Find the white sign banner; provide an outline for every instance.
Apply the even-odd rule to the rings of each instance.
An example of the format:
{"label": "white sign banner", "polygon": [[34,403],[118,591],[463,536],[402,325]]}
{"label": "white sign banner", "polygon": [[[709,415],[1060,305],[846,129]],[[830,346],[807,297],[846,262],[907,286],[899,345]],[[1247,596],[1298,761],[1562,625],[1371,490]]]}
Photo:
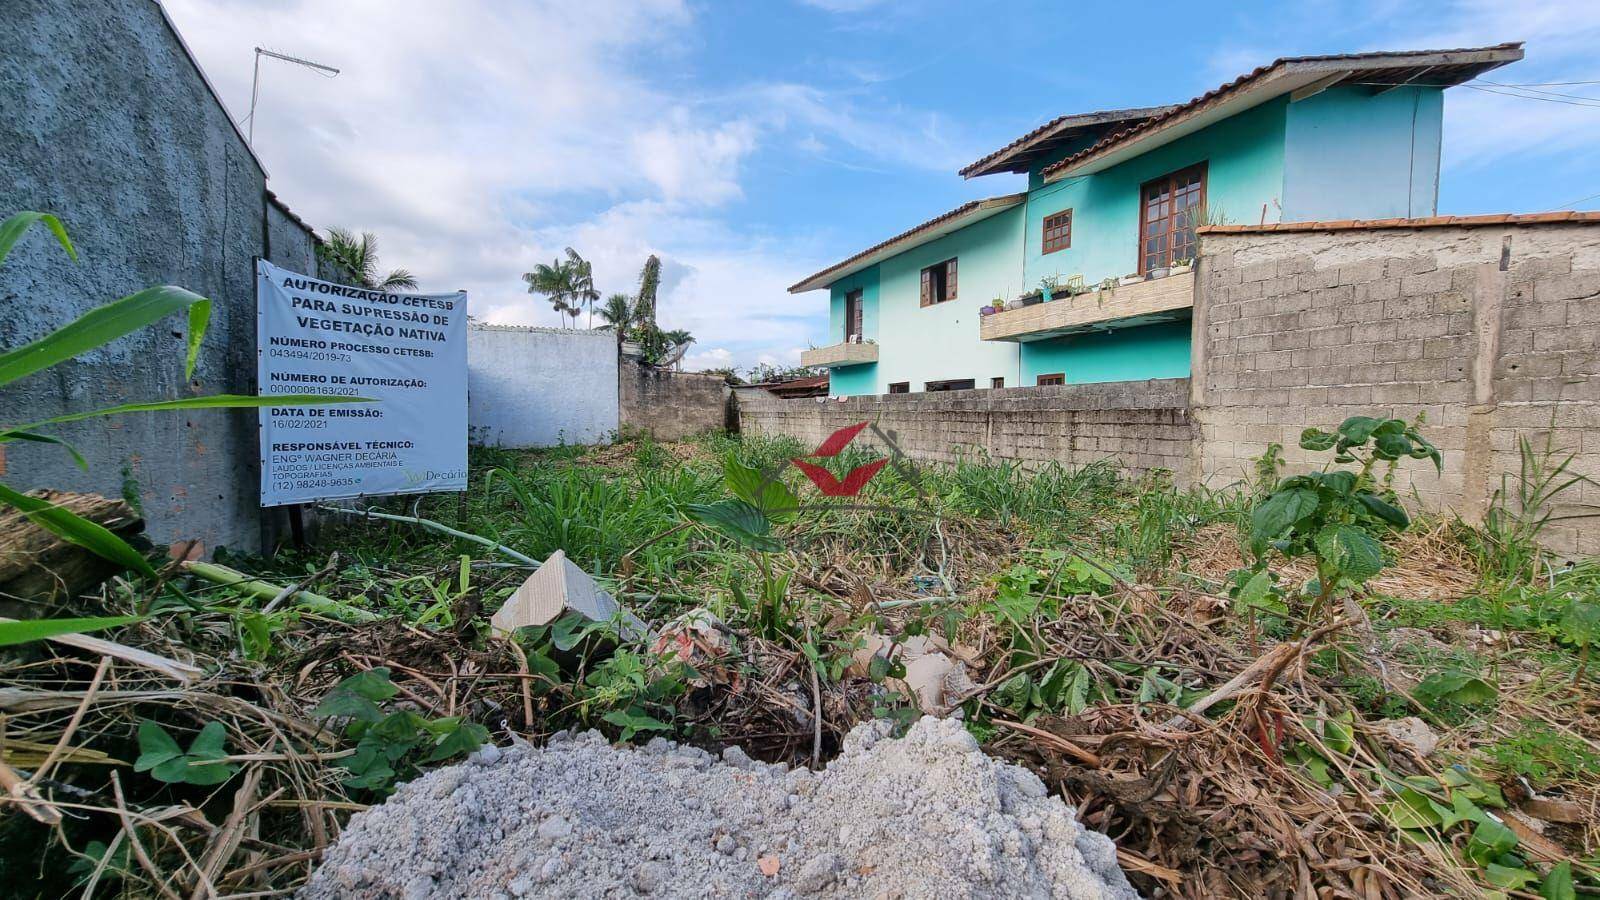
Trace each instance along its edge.
{"label": "white sign banner", "polygon": [[441,295],[398,294],[341,285],[290,272],[258,259],[257,272],[259,393],[371,398],[374,402],[262,407],[260,411],[261,505],[267,506],[385,494],[466,490],[467,477],[467,297],[464,292]]}

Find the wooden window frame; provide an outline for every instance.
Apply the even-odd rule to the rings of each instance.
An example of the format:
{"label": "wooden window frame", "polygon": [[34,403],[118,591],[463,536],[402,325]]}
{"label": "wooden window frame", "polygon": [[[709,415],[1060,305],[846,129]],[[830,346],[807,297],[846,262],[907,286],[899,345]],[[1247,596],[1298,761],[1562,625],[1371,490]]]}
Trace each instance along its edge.
{"label": "wooden window frame", "polygon": [[[956,300],[958,296],[958,274],[957,257],[952,257],[921,269],[920,288],[920,307],[927,307]],[[935,287],[942,289],[943,296],[935,300],[934,294],[942,292]]]}
{"label": "wooden window frame", "polygon": [[960,390],[971,390],[976,388],[976,379],[951,379],[937,380],[925,382],[924,392],[942,392]]}
{"label": "wooden window frame", "polygon": [[1036,376],[1036,386],[1050,386],[1065,385],[1065,377],[1064,373],[1050,373]]}
{"label": "wooden window frame", "polygon": [[[1146,200],[1147,190],[1153,186],[1162,185],[1168,186],[1181,177],[1186,177],[1197,173],[1199,177],[1199,202],[1195,208],[1203,211],[1206,207],[1208,187],[1208,161],[1202,162],[1176,170],[1140,184],[1138,196],[1138,227],[1136,247],[1137,273],[1143,275],[1152,269],[1172,265],[1174,248],[1170,239],[1175,232],[1169,227],[1165,233],[1169,239],[1165,252],[1167,261],[1155,266],[1147,266],[1145,249],[1148,206]],[[1199,222],[1190,223],[1190,232],[1199,227]],[[1173,218],[1169,214],[1168,222]]]}
{"label": "wooden window frame", "polygon": [[[1068,209],[1043,217],[1041,233],[1041,256],[1071,248],[1073,213],[1073,208]],[[1053,241],[1051,231],[1057,231]]]}
{"label": "wooden window frame", "polygon": [[850,343],[853,336],[864,337],[863,289],[856,289],[846,293],[844,299],[844,343]]}
{"label": "wooden window frame", "polygon": [[1005,385],[1005,378],[997,376],[990,379],[990,389],[1004,389]]}
{"label": "wooden window frame", "polygon": [[888,394],[906,394],[910,393],[910,382],[897,382],[888,384]]}

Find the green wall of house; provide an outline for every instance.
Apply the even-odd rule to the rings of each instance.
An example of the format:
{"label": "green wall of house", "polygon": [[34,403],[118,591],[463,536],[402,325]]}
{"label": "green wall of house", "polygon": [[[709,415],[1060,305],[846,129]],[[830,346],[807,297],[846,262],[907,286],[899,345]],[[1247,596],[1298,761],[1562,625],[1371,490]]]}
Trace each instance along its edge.
{"label": "green wall of house", "polygon": [[[1062,372],[1071,383],[1188,376],[1190,323],[1152,325],[1023,344],[980,340],[977,309],[997,297],[1008,300],[1035,288],[1042,279],[1082,275],[1088,285],[1138,269],[1140,189],[1145,182],[1202,162],[1206,164],[1206,207],[1210,222],[1244,223],[1431,215],[1436,211],[1442,107],[1441,89],[1407,87],[1376,94],[1362,85],[1330,89],[1295,102],[1282,96],[1100,172],[1044,184],[1040,170],[1094,142],[1088,136],[1040,161],[1029,174],[1028,199],[1017,207],[900,254],[832,285],[829,343],[844,339],[843,294],[858,287],[864,290],[864,331],[879,344],[879,363],[831,370],[833,395],[885,393],[893,382],[908,382],[912,391],[922,391],[927,382],[970,378],[981,388],[1002,377],[1006,386],[1033,385],[1038,375]],[[921,268],[952,257],[958,258],[958,300],[930,307],[919,306]],[[1067,209],[1073,210],[1071,247],[1048,254],[1041,253],[1043,218]]]}
{"label": "green wall of house", "polygon": [[1289,105],[1286,124],[1282,221],[1299,221],[1428,216],[1436,214],[1442,129],[1443,89],[1436,87],[1403,87],[1377,94],[1366,86],[1335,87]]}
{"label": "green wall of house", "polygon": [[[878,340],[880,319],[879,270],[877,266],[872,266],[830,285],[830,323],[828,344],[838,343],[844,340],[845,328],[844,308],[846,293],[861,289],[863,302],[862,329],[864,337],[870,340]],[[865,364],[830,369],[830,395],[849,396],[877,393],[877,364]]]}
{"label": "green wall of house", "polygon": [[1040,375],[1062,373],[1067,383],[1084,383],[1186,377],[1190,374],[1191,321],[1148,325],[1100,333],[1090,333],[1021,344],[1022,386],[1034,385]]}
{"label": "green wall of house", "polygon": [[[1043,185],[1029,193],[1023,282],[1031,288],[1043,277],[1082,275],[1088,284],[1134,272],[1138,266],[1140,188],[1144,182],[1205,161],[1207,209],[1214,221],[1218,215],[1233,223],[1259,223],[1265,206],[1265,221],[1276,222],[1283,189],[1284,139],[1287,97],[1268,102],[1103,171]],[[1042,219],[1067,209],[1073,210],[1071,247],[1048,254],[1042,254]]]}

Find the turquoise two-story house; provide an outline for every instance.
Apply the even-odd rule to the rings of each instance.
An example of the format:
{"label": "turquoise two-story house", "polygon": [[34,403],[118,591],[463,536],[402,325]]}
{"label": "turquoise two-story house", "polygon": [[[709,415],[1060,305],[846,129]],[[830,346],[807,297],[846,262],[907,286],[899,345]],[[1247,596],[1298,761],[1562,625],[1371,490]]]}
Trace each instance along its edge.
{"label": "turquoise two-story house", "polygon": [[1189,375],[1194,260],[1198,225],[1433,216],[1436,212],[1444,90],[1523,57],[1520,43],[1470,49],[1365,53],[1279,59],[1183,104],[1062,116],[960,170],[963,177],[1027,173],[1026,190],[964,204],[808,277],[789,289],[793,293],[827,289],[831,295],[830,344],[803,353],[803,363],[828,368],[836,396],[1182,377]]}

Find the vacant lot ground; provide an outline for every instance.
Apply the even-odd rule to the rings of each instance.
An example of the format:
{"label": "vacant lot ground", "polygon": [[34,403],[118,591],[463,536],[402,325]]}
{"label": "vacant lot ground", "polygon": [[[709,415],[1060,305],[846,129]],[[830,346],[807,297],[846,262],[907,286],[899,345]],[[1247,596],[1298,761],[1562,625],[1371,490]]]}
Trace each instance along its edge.
{"label": "vacant lot ground", "polygon": [[[314,608],[303,594],[279,600],[192,580],[179,614],[106,634],[194,661],[213,675],[174,696],[137,698],[86,716],[84,749],[131,761],[148,747],[131,732],[142,719],[162,722],[183,746],[211,720],[227,730],[222,787],[124,772],[114,791],[103,765],[60,766],[55,778],[94,791],[93,808],[124,788],[142,810],[187,803],[213,822],[247,822],[214,864],[218,832],[168,823],[141,831],[150,846],[130,848],[117,817],[90,816],[47,839],[5,836],[9,847],[38,846],[85,877],[151,894],[162,872],[171,889],[193,889],[205,876],[236,891],[297,885],[352,808],[379,800],[399,781],[478,745],[584,727],[638,743],[658,735],[709,748],[736,744],[766,761],[824,764],[861,720],[958,713],[989,753],[1027,765],[1119,845],[1123,868],[1147,896],[1571,895],[1593,881],[1600,842],[1600,688],[1586,665],[1600,567],[1541,558],[1530,549],[1535,524],[1508,501],[1491,532],[1448,521],[1416,521],[1403,530],[1346,522],[1381,540],[1381,558],[1364,560],[1349,533],[1252,542],[1278,475],[1266,460],[1260,482],[1217,493],[1175,491],[1165,479],[1122,480],[1113,465],[1028,471],[986,461],[922,470],[892,461],[856,496],[826,497],[787,460],[812,450],[781,442],[713,438],[672,446],[637,439],[606,448],[476,453],[469,494],[375,507],[392,515],[417,516],[542,559],[560,548],[659,634],[637,644],[571,618],[503,640],[489,636],[485,620],[531,571],[509,555],[412,523],[334,517],[306,550],[228,564],[270,583],[349,606]],[[95,666],[46,654],[7,671],[7,690],[65,689],[68,700],[13,717],[10,732],[47,748],[60,734]],[[103,600],[114,611],[161,611],[177,604],[151,589],[115,584]],[[818,462],[840,476],[872,458],[849,450]],[[147,675],[115,669],[118,690],[155,690]],[[37,865],[9,854],[3,874],[38,878]]]}

